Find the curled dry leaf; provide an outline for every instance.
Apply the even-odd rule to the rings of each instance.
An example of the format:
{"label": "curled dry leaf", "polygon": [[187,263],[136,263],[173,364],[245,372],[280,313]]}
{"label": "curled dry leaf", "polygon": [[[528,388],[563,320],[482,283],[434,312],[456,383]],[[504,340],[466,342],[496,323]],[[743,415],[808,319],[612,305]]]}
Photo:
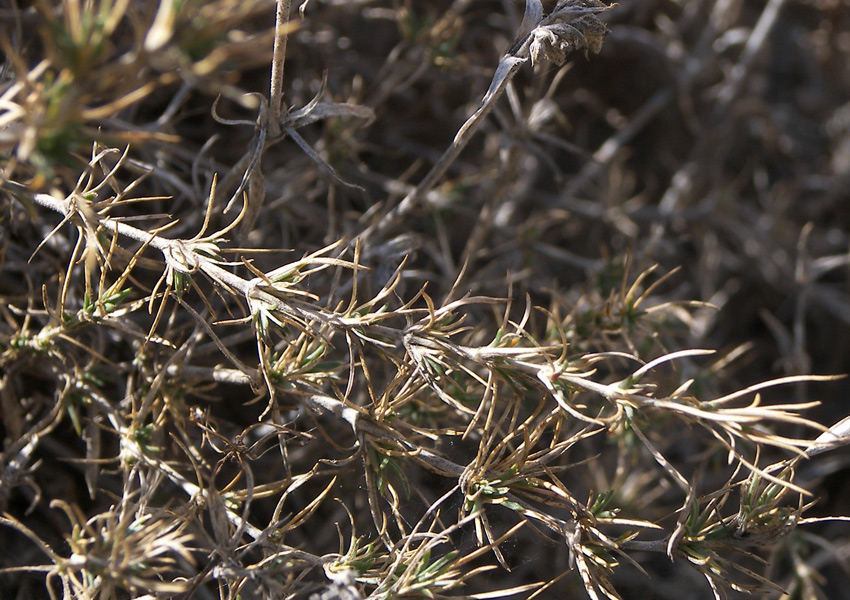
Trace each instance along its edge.
{"label": "curled dry leaf", "polygon": [[810,457],[850,444],[850,415],[836,423],[812,442],[811,446],[806,451],[806,455]]}

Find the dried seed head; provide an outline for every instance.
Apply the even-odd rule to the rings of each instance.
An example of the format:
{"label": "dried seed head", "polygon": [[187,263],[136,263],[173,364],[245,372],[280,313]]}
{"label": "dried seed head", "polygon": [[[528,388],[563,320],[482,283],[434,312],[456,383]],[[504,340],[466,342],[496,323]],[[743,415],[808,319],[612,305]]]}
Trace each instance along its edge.
{"label": "dried seed head", "polygon": [[566,0],[558,5],[547,18],[531,31],[532,40],[529,49],[532,63],[536,64],[541,58],[549,60],[558,65],[563,65],[568,54],[574,51],[583,49],[586,53],[590,51],[597,54],[601,49],[603,40],[608,31],[607,27],[596,15],[611,8],[599,0]]}

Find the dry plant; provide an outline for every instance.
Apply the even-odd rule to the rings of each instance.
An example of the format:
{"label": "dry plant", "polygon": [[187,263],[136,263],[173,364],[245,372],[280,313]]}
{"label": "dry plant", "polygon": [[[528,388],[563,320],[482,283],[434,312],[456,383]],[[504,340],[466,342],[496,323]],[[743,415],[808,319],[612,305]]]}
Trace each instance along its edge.
{"label": "dry plant", "polygon": [[[806,345],[809,305],[824,306],[833,323],[848,323],[847,292],[826,284],[848,262],[846,229],[819,240],[814,218],[797,230],[779,204],[788,187],[772,183],[781,160],[751,161],[727,179],[735,147],[713,154],[747,109],[763,116],[745,123],[769,125],[747,84],[786,3],[771,0],[749,25],[746,2],[698,1],[666,11],[652,2],[526,1],[523,15],[514,2],[305,1],[297,17],[289,0],[134,3],[124,0],[40,0],[0,10],[5,61],[0,80],[0,136],[2,179],[0,374],[4,445],[0,461],[0,507],[4,546],[0,582],[3,598],[277,598],[342,599],[552,597],[679,597],[697,575],[707,598],[746,594],[816,600],[836,588],[822,574],[831,565],[845,566],[848,542],[839,517],[812,516],[817,485],[847,462],[825,463],[850,441],[844,408],[813,418],[810,389],[829,389],[845,364],[813,362]],[[792,273],[794,306],[788,321],[764,309],[761,318],[784,351],[784,372],[747,384],[734,368],[754,353],[744,340],[719,334],[740,316],[720,278],[744,261],[762,264],[775,283]],[[657,88],[626,113],[581,78],[646,92],[620,65],[623,59],[662,62]],[[659,120],[671,133],[654,155],[629,157],[629,148]],[[764,206],[755,225],[773,233],[749,240],[752,214],[729,207],[729,195],[752,193]],[[836,147],[850,139],[850,128],[837,110],[828,125]],[[442,83],[463,99],[451,108],[436,90],[416,101],[424,86]],[[685,233],[706,253],[689,263],[674,238]],[[781,228],[792,231],[793,261],[782,253]],[[653,15],[655,30],[623,24]],[[836,173],[850,165],[836,149]]]}

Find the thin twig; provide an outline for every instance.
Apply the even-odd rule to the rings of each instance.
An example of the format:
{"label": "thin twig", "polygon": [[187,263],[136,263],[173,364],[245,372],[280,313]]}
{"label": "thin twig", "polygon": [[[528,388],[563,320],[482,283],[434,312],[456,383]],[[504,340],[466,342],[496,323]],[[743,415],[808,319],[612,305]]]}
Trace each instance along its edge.
{"label": "thin twig", "polygon": [[275,38],[273,52],[272,69],[270,87],[270,125],[272,137],[280,136],[284,111],[283,92],[283,78],[289,27],[289,17],[291,5],[291,0],[277,0],[277,4],[275,28]]}

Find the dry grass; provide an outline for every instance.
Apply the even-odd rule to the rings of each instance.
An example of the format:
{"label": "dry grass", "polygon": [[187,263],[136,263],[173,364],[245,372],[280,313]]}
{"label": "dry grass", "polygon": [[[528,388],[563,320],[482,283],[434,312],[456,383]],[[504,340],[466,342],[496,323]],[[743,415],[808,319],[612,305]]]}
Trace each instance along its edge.
{"label": "dry grass", "polygon": [[848,2],[696,0],[690,2],[567,0],[563,2],[363,0],[160,2],[37,0],[0,9],[0,40],[6,59],[0,74],[0,390],[3,442],[0,458],[0,598],[301,598],[314,600],[464,597],[717,598],[837,598],[846,590],[848,538],[844,416],[850,315],[848,178],[850,173]]}

